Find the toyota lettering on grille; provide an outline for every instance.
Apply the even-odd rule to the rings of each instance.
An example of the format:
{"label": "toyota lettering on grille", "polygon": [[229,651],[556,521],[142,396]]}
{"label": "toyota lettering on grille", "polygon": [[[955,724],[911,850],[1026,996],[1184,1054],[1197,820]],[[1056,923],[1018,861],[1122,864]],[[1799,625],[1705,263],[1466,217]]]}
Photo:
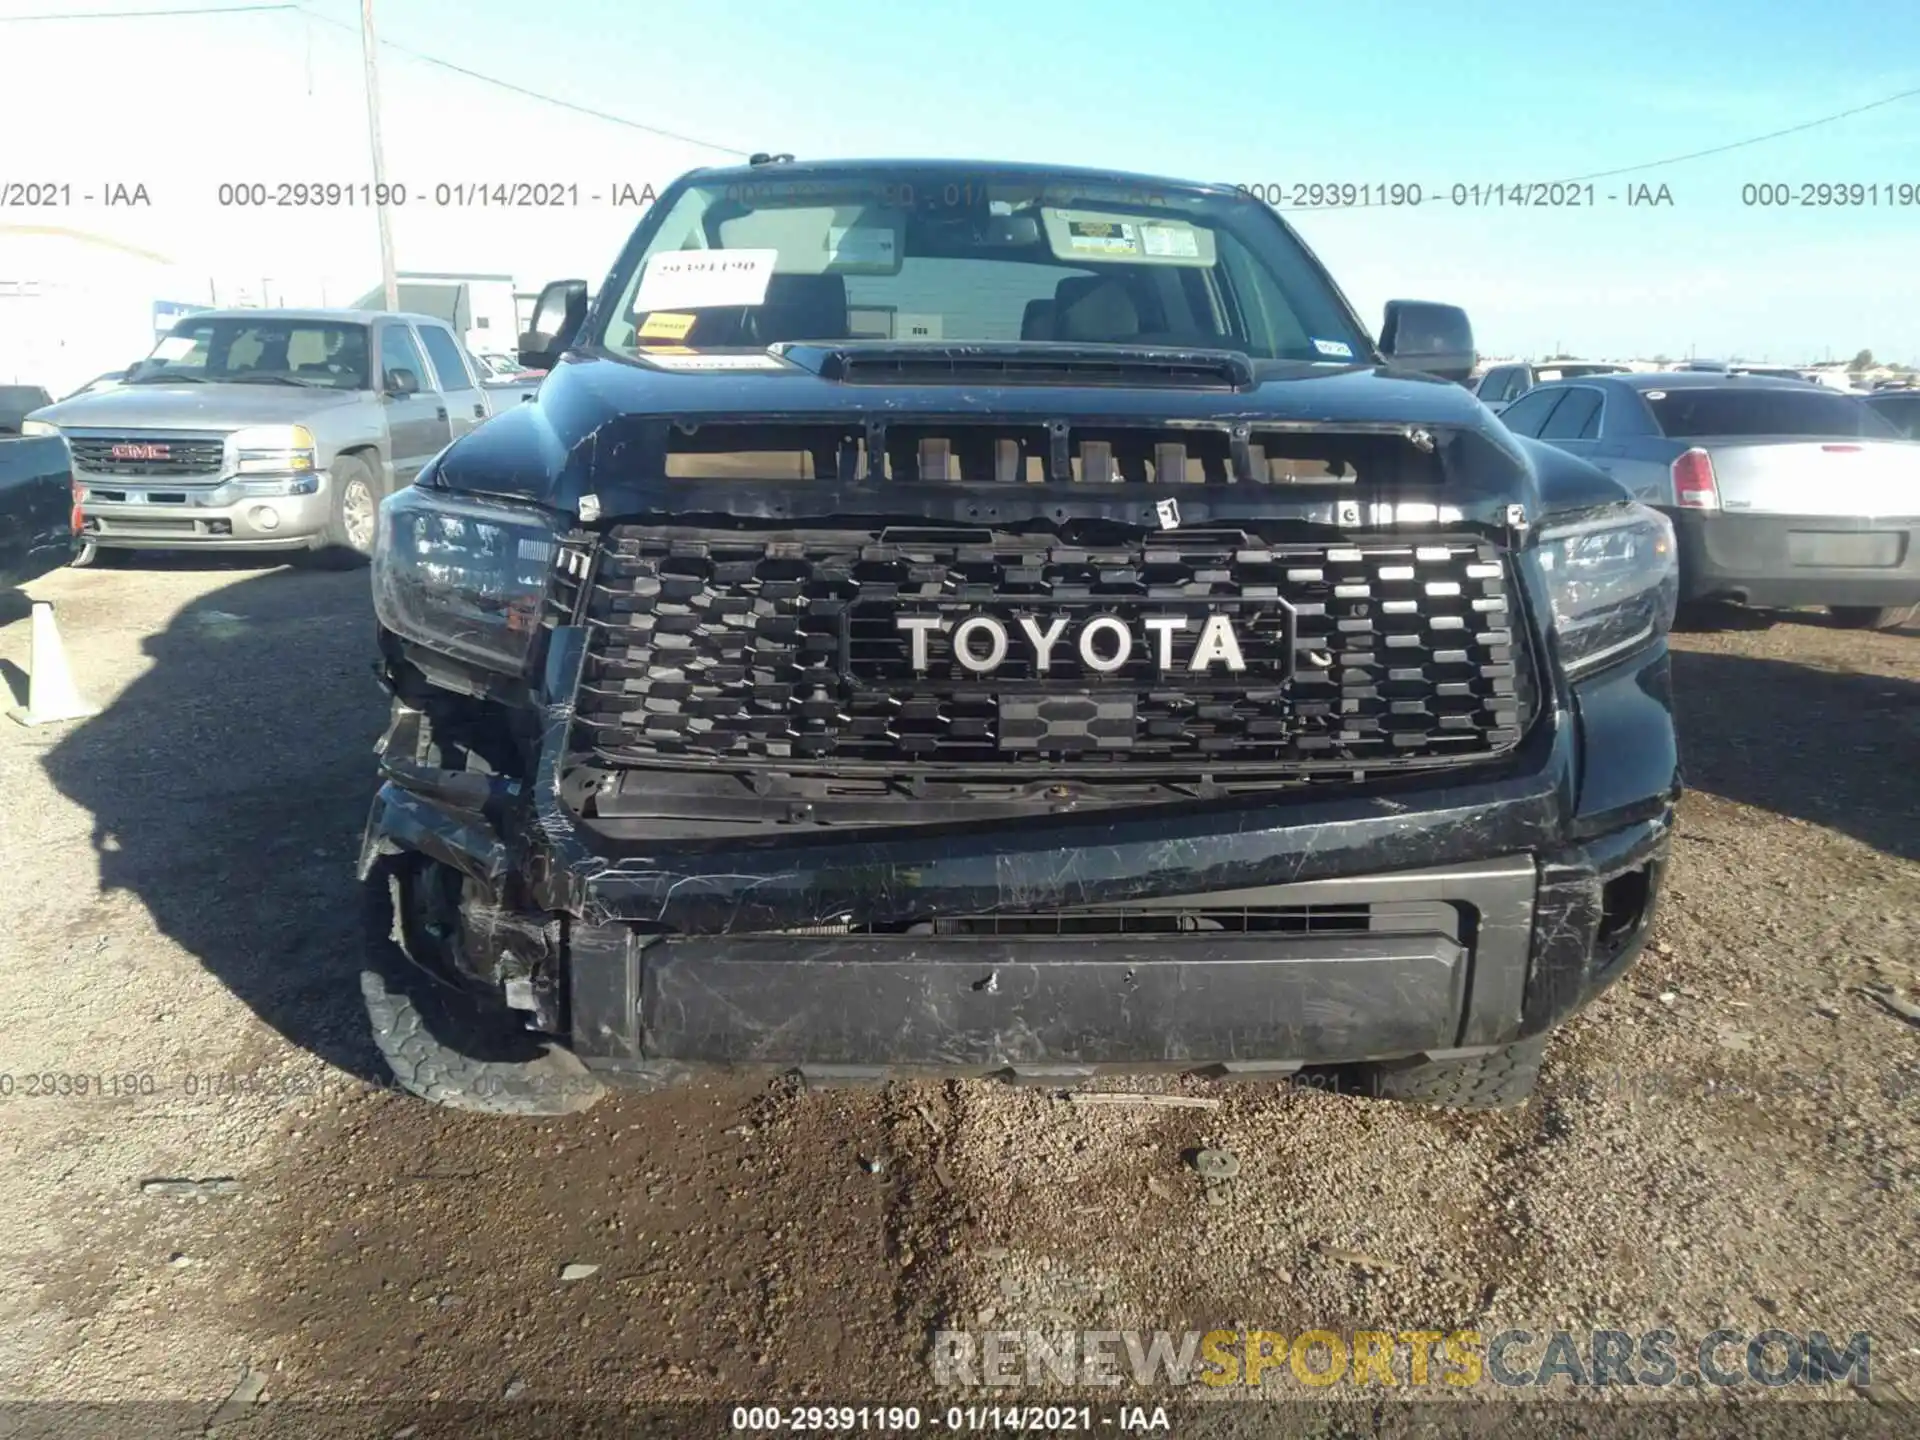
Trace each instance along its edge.
{"label": "toyota lettering on grille", "polygon": [[110,453],[112,459],[126,461],[163,461],[171,458],[170,445],[166,443],[148,442],[123,442],[111,444]]}
{"label": "toyota lettering on grille", "polygon": [[1126,669],[1138,654],[1165,675],[1241,675],[1254,668],[1280,679],[1292,671],[1291,614],[1282,603],[1271,608],[1286,612],[1280,623],[1257,628],[1247,616],[1237,618],[1225,612],[1146,615],[1130,620],[1112,613],[999,616],[982,612],[965,615],[909,614],[895,616],[894,627],[909,639],[911,669],[919,676],[936,674],[935,636],[954,676],[992,676],[1014,655],[1026,661],[1035,677],[1045,677],[1074,662],[1093,675],[1111,675]]}

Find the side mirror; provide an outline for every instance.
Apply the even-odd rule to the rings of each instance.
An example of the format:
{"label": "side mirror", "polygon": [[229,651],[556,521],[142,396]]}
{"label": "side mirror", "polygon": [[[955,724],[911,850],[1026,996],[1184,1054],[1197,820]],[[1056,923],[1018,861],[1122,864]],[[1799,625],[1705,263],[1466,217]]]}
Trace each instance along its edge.
{"label": "side mirror", "polygon": [[420,387],[418,374],[407,368],[394,368],[387,371],[385,375],[385,388],[388,394],[398,397],[405,397],[419,392]]}
{"label": "side mirror", "polygon": [[584,323],[588,307],[588,283],[584,280],[566,280],[549,283],[541,291],[531,316],[529,329],[519,336],[518,361],[524,369],[551,370]]}
{"label": "side mirror", "polygon": [[1380,345],[1382,353],[1400,367],[1428,373],[1444,379],[1465,383],[1477,362],[1470,322],[1464,310],[1456,306],[1425,301],[1397,300],[1386,302]]}

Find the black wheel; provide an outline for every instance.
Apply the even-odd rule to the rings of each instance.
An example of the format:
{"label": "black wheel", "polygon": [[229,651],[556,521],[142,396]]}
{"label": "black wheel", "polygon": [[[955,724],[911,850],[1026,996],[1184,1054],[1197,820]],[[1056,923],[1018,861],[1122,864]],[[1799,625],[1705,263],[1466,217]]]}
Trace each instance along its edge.
{"label": "black wheel", "polygon": [[1543,1035],[1475,1058],[1384,1063],[1368,1068],[1369,1091],[1374,1097],[1468,1111],[1506,1110],[1523,1105],[1535,1091],[1547,1039]]}
{"label": "black wheel", "polygon": [[319,546],[300,557],[306,564],[329,569],[350,569],[366,565],[374,547],[377,511],[382,492],[370,467],[356,456],[348,455],[334,460],[328,482],[331,494],[328,522]]}
{"label": "black wheel", "polygon": [[433,974],[422,951],[436,942],[430,926],[422,921],[423,883],[432,863],[410,857],[379,866],[366,887],[366,959],[360,981],[374,1041],[401,1090],[451,1108],[501,1115],[550,1116],[582,1112],[598,1099],[604,1088],[575,1055],[551,1039],[527,1031],[518,1013],[472,994]]}
{"label": "black wheel", "polygon": [[1873,607],[1829,606],[1828,611],[1838,625],[1848,628],[1880,630],[1892,629],[1914,622],[1920,615],[1920,605],[1900,607]]}

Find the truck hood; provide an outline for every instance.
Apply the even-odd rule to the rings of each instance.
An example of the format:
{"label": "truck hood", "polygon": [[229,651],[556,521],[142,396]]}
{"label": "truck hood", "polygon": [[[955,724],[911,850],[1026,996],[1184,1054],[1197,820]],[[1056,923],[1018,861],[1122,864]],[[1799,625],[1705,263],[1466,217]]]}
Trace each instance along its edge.
{"label": "truck hood", "polygon": [[137,385],[77,397],[37,410],[32,417],[63,427],[121,430],[171,429],[224,433],[254,425],[303,422],[321,411],[359,403],[368,398],[368,392],[255,384],[188,383]]}
{"label": "truck hood", "polygon": [[1404,492],[1429,508],[1450,502],[1467,518],[1487,518],[1516,500],[1539,514],[1541,469],[1571,466],[1618,498],[1624,493],[1576,458],[1523,446],[1469,391],[1449,381],[1375,364],[1329,366],[1251,360],[1231,352],[1154,350],[1045,344],[944,346],[849,342],[771,347],[765,351],[664,352],[651,363],[597,352],[570,353],[546,378],[536,400],[500,416],[443,451],[429,484],[580,512],[581,501],[606,518],[643,513],[717,513],[770,520],[877,512],[957,519],[988,487],[999,494],[998,520],[1086,514],[1133,521],[1143,493],[1172,494],[1195,521],[1293,509],[1290,499],[1354,497],[1355,485],[936,484],[847,484],[846,477],[715,485],[665,479],[657,454],[678,435],[720,426],[826,425],[855,428],[990,425],[1086,434],[1149,425],[1164,435],[1241,430],[1259,444],[1261,428],[1395,438],[1396,443],[1432,442],[1446,466],[1448,494]]}

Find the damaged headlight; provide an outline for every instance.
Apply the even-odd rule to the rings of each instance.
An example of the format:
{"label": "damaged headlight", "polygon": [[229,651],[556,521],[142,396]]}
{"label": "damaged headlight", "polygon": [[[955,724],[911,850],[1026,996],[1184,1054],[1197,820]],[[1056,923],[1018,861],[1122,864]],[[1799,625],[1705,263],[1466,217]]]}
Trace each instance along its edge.
{"label": "damaged headlight", "polygon": [[416,484],[390,496],[380,504],[371,579],[376,614],[382,627],[418,644],[504,674],[524,675],[537,636],[562,522],[538,508],[465,500]]}
{"label": "damaged headlight", "polygon": [[1635,503],[1575,524],[1544,529],[1536,552],[1551,601],[1554,635],[1561,663],[1570,676],[1585,673],[1670,631],[1678,598],[1677,555],[1672,524],[1662,513]]}

